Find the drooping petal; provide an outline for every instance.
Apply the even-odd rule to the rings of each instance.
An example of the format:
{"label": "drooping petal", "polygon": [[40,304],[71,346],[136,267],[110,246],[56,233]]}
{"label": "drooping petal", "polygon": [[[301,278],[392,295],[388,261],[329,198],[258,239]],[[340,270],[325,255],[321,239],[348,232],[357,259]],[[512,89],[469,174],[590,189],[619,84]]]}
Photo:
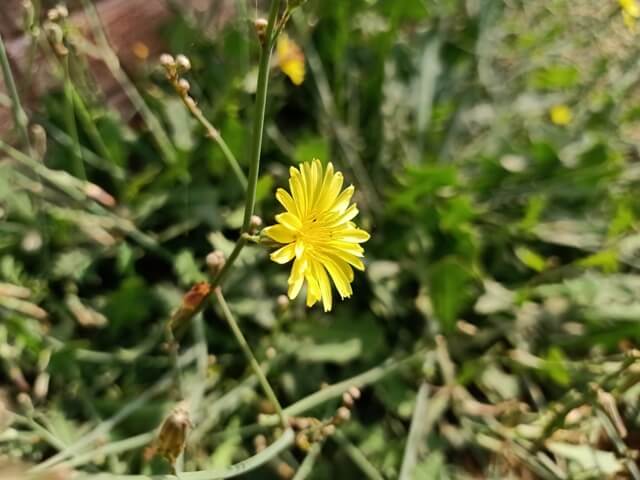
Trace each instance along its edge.
{"label": "drooping petal", "polygon": [[295,232],[281,224],[270,226],[263,229],[263,233],[270,238],[275,241],[283,244],[288,243],[295,241]]}
{"label": "drooping petal", "polygon": [[332,306],[332,293],[329,278],[325,269],[322,264],[317,261],[312,262],[315,277],[316,277],[319,287],[323,304],[324,311],[327,312],[331,310]]}
{"label": "drooping petal", "polygon": [[305,276],[305,271],[307,267],[307,260],[303,258],[297,258],[294,261],[290,276],[288,282],[289,286],[288,291],[288,297],[293,300],[295,298],[296,298],[303,284]]}
{"label": "drooping petal", "polygon": [[288,244],[271,253],[270,258],[275,262],[280,264],[284,264],[288,262],[294,258],[295,254],[295,244]]}

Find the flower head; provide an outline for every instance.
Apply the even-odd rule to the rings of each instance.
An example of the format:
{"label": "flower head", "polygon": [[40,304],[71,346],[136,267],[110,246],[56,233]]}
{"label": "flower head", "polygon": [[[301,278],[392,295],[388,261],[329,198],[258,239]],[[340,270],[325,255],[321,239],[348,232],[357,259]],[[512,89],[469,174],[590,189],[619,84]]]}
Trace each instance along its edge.
{"label": "flower head", "polygon": [[283,73],[291,80],[294,85],[299,85],[303,83],[305,74],[305,60],[303,52],[298,45],[285,34],[283,33],[278,38],[276,47],[276,51],[278,64]]}
{"label": "flower head", "polygon": [[631,32],[635,32],[636,28],[636,23],[640,17],[640,3],[636,0],[619,0],[619,3],[622,10],[622,14],[624,23]]}
{"label": "flower head", "polygon": [[342,299],[352,295],[351,283],[354,278],[352,267],[364,270],[362,259],[364,251],[360,244],[367,241],[370,237],[367,232],[356,227],[352,220],[359,213],[355,204],[349,204],[355,189],[352,185],[341,191],[344,178],[340,172],[335,172],[331,162],[324,169],[319,159],[312,162],[305,162],[297,168],[291,167],[289,183],[291,194],[281,188],[277,190],[276,197],[286,211],[275,216],[277,224],[264,229],[264,234],[275,241],[284,245],[271,254],[271,259],[277,263],[284,264],[294,259],[288,283],[288,296],[292,299],[298,295],[305,280],[307,284],[307,306],[311,306],[322,299],[325,312],[332,309],[332,291],[330,277]]}
{"label": "flower head", "polygon": [[558,104],[553,106],[550,110],[550,116],[552,123],[561,126],[565,126],[569,124],[572,120],[573,116],[571,109],[566,105],[562,104]]}

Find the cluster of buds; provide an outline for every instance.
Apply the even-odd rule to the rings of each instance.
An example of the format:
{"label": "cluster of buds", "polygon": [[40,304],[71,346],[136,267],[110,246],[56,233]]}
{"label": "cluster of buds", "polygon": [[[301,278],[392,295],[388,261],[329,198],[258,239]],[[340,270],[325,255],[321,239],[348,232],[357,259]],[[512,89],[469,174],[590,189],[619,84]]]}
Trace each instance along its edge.
{"label": "cluster of buds", "polygon": [[351,417],[352,410],[356,401],[361,397],[361,392],[357,387],[353,386],[343,393],[342,400],[342,404],[333,416],[326,420],[322,421],[313,417],[294,417],[289,420],[291,427],[297,432],[296,437],[296,444],[302,451],[308,451],[313,443],[324,441],[328,437],[333,435],[336,431],[337,427],[347,422]]}
{"label": "cluster of buds", "polygon": [[164,68],[166,76],[180,96],[185,98],[189,98],[190,84],[182,75],[191,70],[191,62],[185,55],[181,54],[177,55],[175,58],[169,54],[165,53],[160,56],[160,65]]}
{"label": "cluster of buds", "polygon": [[145,458],[149,461],[155,454],[163,456],[174,468],[178,457],[185,448],[187,435],[192,426],[192,424],[189,413],[189,405],[184,401],[176,405],[164,420],[157,435],[152,444],[145,452]]}
{"label": "cluster of buds", "polygon": [[223,252],[219,250],[215,250],[208,254],[206,258],[206,263],[209,271],[213,278],[215,278],[225,266],[226,262],[225,256]]}

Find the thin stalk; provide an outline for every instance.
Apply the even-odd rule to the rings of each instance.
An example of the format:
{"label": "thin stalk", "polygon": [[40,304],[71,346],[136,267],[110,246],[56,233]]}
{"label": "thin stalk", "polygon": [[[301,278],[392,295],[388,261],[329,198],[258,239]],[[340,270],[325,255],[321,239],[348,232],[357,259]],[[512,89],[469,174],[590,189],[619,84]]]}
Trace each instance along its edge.
{"label": "thin stalk", "polygon": [[62,64],[64,77],[64,90],[65,102],[64,117],[66,128],[70,135],[72,140],[72,172],[77,177],[86,180],[86,173],[82,156],[75,115],[74,100],[74,87],[71,79],[69,61],[69,55],[67,52],[60,60]]}
{"label": "thin stalk", "polygon": [[273,33],[280,4],[280,0],[272,0],[271,4],[266,32],[261,45],[256,95],[256,99],[253,129],[249,172],[248,179],[249,183],[245,207],[242,231],[248,233],[255,206],[256,190],[258,180],[264,125],[271,55],[273,47]]}
{"label": "thin stalk", "polygon": [[[421,350],[400,360],[394,361],[387,361],[383,364],[355,376],[322,389],[292,404],[284,409],[283,413],[287,416],[293,417],[298,416],[330,400],[340,397],[353,386],[360,388],[375,383],[390,374],[400,369],[420,361],[424,359],[425,350]],[[266,425],[273,425],[277,423],[277,416],[270,416],[262,419],[261,424]]]}
{"label": "thin stalk", "polygon": [[[167,389],[172,383],[172,372],[162,378],[152,386],[141,393],[139,397],[126,404],[121,410],[110,418],[100,423],[93,429],[67,447],[45,461],[32,468],[29,472],[42,472],[68,459],[85,452],[94,447],[95,442],[112,430],[116,426],[130,416],[136,411],[144,406],[151,398]],[[185,366],[194,361],[196,354],[195,349],[190,349],[180,357],[180,365]]]}
{"label": "thin stalk", "polygon": [[110,163],[112,163],[111,159],[111,155],[100,133],[92,120],[91,115],[88,109],[79,93],[77,88],[74,86],[72,90],[74,106],[78,115],[79,119],[99,154]]}
{"label": "thin stalk", "polygon": [[246,235],[242,234],[237,241],[232,252],[226,260],[223,267],[214,278],[212,282],[214,286],[220,286],[228,274],[232,266],[238,257],[241,251],[246,244],[248,239]]}
{"label": "thin stalk", "polygon": [[[101,52],[102,59],[111,73],[121,86],[128,98],[139,113],[140,113],[165,160],[167,164],[174,165],[177,161],[177,154],[170,140],[161,123],[146,103],[144,99],[127,75],[120,66],[120,61],[110,45],[98,14],[91,0],[83,0],[84,9]],[[80,40],[77,44],[81,48],[86,46]]]}
{"label": "thin stalk", "polygon": [[348,440],[341,431],[337,431],[335,435],[332,437],[348,455],[356,466],[360,469],[364,476],[370,480],[384,480],[384,478],[365,456],[362,451]]}
{"label": "thin stalk", "polygon": [[224,317],[232,331],[246,358],[249,362],[262,388],[275,409],[283,427],[287,429],[287,423],[285,415],[281,406],[259,363],[255,357],[251,349],[228,306],[219,286],[215,291],[216,298],[221,307]]}
{"label": "thin stalk", "polygon": [[323,446],[323,442],[315,442],[312,446],[302,463],[296,472],[292,480],[303,480],[307,478],[312,471],[315,464],[320,455]]}
{"label": "thin stalk", "polygon": [[0,63],[5,84],[11,99],[11,104],[14,121],[24,144],[30,153],[31,145],[27,128],[28,124],[28,118],[22,106],[11,69],[4,42],[0,34]]}
{"label": "thin stalk", "polygon": [[144,475],[124,475],[105,473],[92,473],[78,474],[75,478],[78,480],[179,480],[211,480],[215,480],[235,477],[259,467],[277,457],[282,452],[292,446],[296,437],[292,429],[287,429],[280,438],[260,452],[246,460],[242,461],[224,469],[216,469],[181,473],[179,477],[172,475],[156,475],[152,476]]}
{"label": "thin stalk", "polygon": [[188,91],[181,89],[175,80],[172,84],[179,95],[183,103],[194,117],[205,129],[209,138],[216,142],[222,151],[243,189],[247,191],[247,180],[235,156],[223,138],[218,129],[213,126],[205,116],[192,97],[189,96]]}

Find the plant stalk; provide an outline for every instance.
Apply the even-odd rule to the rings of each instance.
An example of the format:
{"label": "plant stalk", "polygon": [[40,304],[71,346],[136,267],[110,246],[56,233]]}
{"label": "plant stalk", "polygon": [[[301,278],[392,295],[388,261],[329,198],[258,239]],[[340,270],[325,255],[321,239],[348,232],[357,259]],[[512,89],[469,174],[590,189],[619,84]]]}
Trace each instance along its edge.
{"label": "plant stalk", "polygon": [[13,116],[15,125],[19,132],[23,142],[30,153],[31,151],[31,145],[27,128],[28,124],[28,118],[22,106],[11,69],[4,42],[0,34],[0,65],[2,69],[3,78],[10,97]]}
{"label": "plant stalk", "polygon": [[258,361],[255,357],[241,330],[228,306],[219,286],[215,291],[216,298],[221,307],[224,317],[232,331],[246,358],[249,362],[263,389],[276,411],[282,425],[286,429],[288,425],[282,408]]}
{"label": "plant stalk", "polygon": [[242,232],[248,233],[255,206],[256,190],[259,172],[260,160],[264,127],[266,106],[266,101],[269,77],[270,62],[273,45],[273,33],[280,4],[280,0],[272,0],[270,8],[268,22],[266,32],[261,45],[256,95],[256,99],[253,129],[247,194]]}

